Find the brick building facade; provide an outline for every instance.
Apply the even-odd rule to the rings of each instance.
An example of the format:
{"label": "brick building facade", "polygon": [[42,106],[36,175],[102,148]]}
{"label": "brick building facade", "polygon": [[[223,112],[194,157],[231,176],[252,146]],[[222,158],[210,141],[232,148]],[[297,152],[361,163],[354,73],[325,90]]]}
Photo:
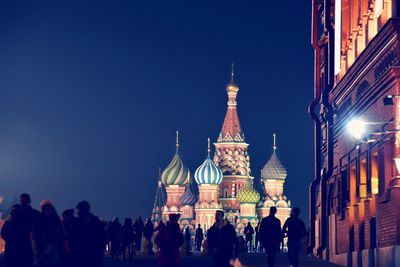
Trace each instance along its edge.
{"label": "brick building facade", "polygon": [[[315,146],[315,177],[310,186],[310,249],[316,254],[338,264],[350,266],[400,266],[400,175],[395,163],[400,156],[400,106],[400,74],[400,0],[313,0],[312,43],[315,53],[314,98],[309,108],[310,115],[314,122]],[[361,140],[356,140],[347,132],[347,125],[354,118],[363,119],[366,132]],[[393,96],[393,105],[384,105],[383,99],[389,95]]]}

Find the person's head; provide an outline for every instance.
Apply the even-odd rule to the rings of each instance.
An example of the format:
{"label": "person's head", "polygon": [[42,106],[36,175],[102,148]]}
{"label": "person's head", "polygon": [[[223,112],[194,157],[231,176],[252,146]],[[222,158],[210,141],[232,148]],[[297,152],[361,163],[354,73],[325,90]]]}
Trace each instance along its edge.
{"label": "person's head", "polygon": [[67,221],[73,219],[74,217],[74,213],[75,213],[74,209],[68,209],[64,211],[63,211],[62,215],[63,221]]}
{"label": "person's head", "polygon": [[40,206],[41,208],[41,213],[46,217],[50,217],[58,215],[54,207],[50,201],[46,200],[45,200],[43,201],[42,201]]}
{"label": "person's head", "polygon": [[251,226],[251,224],[252,223],[248,222],[247,226]]}
{"label": "person's head", "polygon": [[26,193],[24,193],[20,195],[20,203],[22,206],[26,206],[30,205],[31,201],[30,195]]}
{"label": "person's head", "polygon": [[90,210],[90,204],[86,201],[82,201],[78,203],[76,207],[77,212],[78,216],[84,216],[89,214]]}
{"label": "person's head", "polygon": [[132,223],[132,219],[128,217],[126,219],[125,217],[124,224],[129,225],[133,224]]}
{"label": "person's head", "polygon": [[198,228],[201,228],[201,226],[202,225],[198,224]]}
{"label": "person's head", "polygon": [[180,217],[180,215],[178,214],[169,214],[169,223],[173,223],[174,224],[178,223],[178,221]]}
{"label": "person's head", "polygon": [[114,217],[113,220],[114,223],[119,223],[119,218],[118,217]]}
{"label": "person's head", "polygon": [[20,204],[16,204],[12,206],[9,216],[11,220],[15,220],[18,219],[19,212],[21,208],[21,205]]}
{"label": "person's head", "polygon": [[275,215],[277,212],[277,208],[275,207],[270,207],[270,211],[269,214],[271,215]]}
{"label": "person's head", "polygon": [[151,223],[151,219],[149,218],[146,219],[146,224],[149,223]]}
{"label": "person's head", "polygon": [[291,216],[296,217],[298,217],[300,214],[300,209],[297,207],[293,207],[295,208],[292,208],[291,212]]}
{"label": "person's head", "polygon": [[216,210],[215,219],[217,223],[218,221],[218,223],[223,221],[224,217],[224,212],[222,210],[218,210],[217,212]]}

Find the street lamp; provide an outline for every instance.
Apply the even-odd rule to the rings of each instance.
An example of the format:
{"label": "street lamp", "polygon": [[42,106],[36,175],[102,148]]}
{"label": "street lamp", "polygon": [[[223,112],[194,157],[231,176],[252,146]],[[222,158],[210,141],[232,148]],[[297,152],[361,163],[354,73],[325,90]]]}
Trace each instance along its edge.
{"label": "street lamp", "polygon": [[357,119],[352,119],[348,124],[348,129],[350,133],[354,138],[358,140],[362,139],[364,136],[366,132],[366,124],[362,119],[356,118]]}

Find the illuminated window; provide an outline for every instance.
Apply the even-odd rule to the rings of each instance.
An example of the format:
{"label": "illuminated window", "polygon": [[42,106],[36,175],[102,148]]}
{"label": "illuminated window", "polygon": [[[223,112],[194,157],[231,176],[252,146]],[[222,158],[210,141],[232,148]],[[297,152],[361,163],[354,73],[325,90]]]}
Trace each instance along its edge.
{"label": "illuminated window", "polygon": [[384,5],[384,0],[375,0],[375,10],[374,15],[375,13],[375,18],[377,18],[382,14]]}
{"label": "illuminated window", "polygon": [[360,165],[360,179],[359,192],[359,196],[362,198],[366,198],[367,196],[367,178],[366,171],[367,173],[366,166],[366,160],[365,158],[361,160]]}
{"label": "illuminated window", "polygon": [[371,192],[375,195],[379,193],[379,188],[378,169],[378,158],[377,154],[374,154],[371,158]]}

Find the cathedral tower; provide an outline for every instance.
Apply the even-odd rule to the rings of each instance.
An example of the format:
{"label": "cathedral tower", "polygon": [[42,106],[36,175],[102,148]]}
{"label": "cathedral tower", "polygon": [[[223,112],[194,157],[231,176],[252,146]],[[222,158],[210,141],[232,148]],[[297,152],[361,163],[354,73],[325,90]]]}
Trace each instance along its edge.
{"label": "cathedral tower", "polygon": [[190,171],[184,165],[181,159],[179,152],[179,134],[177,130],[176,135],[176,151],[174,156],[172,160],[162,173],[161,180],[163,184],[166,188],[167,198],[166,204],[163,213],[164,217],[171,213],[182,213],[181,206],[181,198],[190,179]]}
{"label": "cathedral tower", "polygon": [[287,174],[287,171],[279,159],[276,152],[277,148],[276,143],[276,134],[273,134],[273,150],[272,154],[270,158],[261,171],[261,181],[264,186],[264,189],[266,194],[265,198],[260,201],[258,207],[258,211],[260,218],[262,218],[269,215],[269,211],[270,207],[274,206],[277,208],[277,212],[276,217],[281,220],[282,225],[290,215],[290,201],[288,201],[286,196],[283,193],[284,185]]}
{"label": "cathedral tower", "polygon": [[215,165],[211,159],[210,154],[210,139],[208,139],[208,154],[206,159],[197,169],[195,173],[195,179],[199,187],[199,199],[195,207],[196,218],[196,222],[202,226],[204,230],[208,230],[213,224],[215,220],[215,214],[217,210],[221,210],[221,207],[218,201],[219,193],[219,184],[221,183],[223,176],[222,171]]}
{"label": "cathedral tower", "polygon": [[226,88],[228,97],[227,110],[223,125],[217,141],[214,145],[215,145],[214,163],[223,171],[223,179],[220,188],[220,202],[224,210],[235,213],[239,210],[239,203],[237,199],[237,193],[241,188],[245,186],[246,179],[250,178],[250,159],[248,153],[248,145],[245,141],[244,135],[241,128],[237,110],[237,96],[239,88],[235,81],[235,76],[232,65],[231,79]]}

